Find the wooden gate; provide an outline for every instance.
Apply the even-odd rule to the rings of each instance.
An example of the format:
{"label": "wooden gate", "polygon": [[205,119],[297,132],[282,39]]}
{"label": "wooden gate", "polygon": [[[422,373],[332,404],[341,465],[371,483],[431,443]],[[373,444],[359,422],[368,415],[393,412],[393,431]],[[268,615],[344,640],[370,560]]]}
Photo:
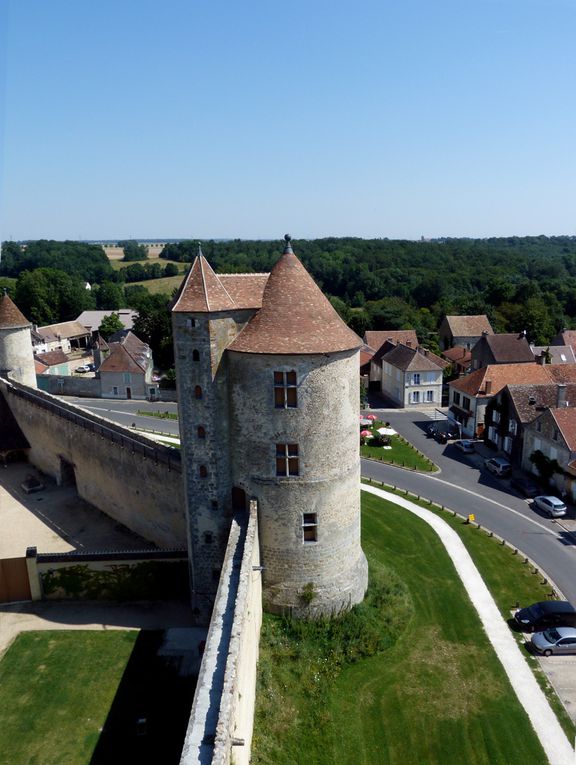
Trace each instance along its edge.
{"label": "wooden gate", "polygon": [[26,558],[22,558],[0,559],[0,603],[31,600],[31,594],[28,574],[26,562]]}

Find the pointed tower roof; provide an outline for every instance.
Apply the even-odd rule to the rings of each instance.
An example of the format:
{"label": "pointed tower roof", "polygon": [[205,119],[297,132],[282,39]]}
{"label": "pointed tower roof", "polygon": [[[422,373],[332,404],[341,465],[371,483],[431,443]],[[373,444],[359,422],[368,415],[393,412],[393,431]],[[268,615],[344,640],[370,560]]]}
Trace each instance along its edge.
{"label": "pointed tower roof", "polygon": [[236,308],[236,304],[203,255],[199,246],[199,252],[185,281],[176,297],[172,310],[176,312],[204,312],[223,311]]}
{"label": "pointed tower roof", "polygon": [[27,320],[5,291],[4,294],[0,299],[0,329],[7,329],[29,327],[32,323]]}
{"label": "pointed tower roof", "polygon": [[262,308],[248,323],[228,348],[234,351],[252,353],[291,354],[312,354],[336,352],[355,349],[362,346],[362,341],[343,321],[293,252],[288,234],[283,254],[273,268],[267,281],[262,300]]}

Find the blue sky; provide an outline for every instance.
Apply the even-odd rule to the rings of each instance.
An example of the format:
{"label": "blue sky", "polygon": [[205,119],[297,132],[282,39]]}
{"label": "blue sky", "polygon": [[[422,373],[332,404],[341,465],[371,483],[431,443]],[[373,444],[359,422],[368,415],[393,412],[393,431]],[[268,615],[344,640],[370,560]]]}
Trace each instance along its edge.
{"label": "blue sky", "polygon": [[576,0],[293,0],[289,3],[221,0],[0,0],[0,238],[232,237],[279,238],[288,230],[297,238],[339,235],[402,238],[576,233]]}

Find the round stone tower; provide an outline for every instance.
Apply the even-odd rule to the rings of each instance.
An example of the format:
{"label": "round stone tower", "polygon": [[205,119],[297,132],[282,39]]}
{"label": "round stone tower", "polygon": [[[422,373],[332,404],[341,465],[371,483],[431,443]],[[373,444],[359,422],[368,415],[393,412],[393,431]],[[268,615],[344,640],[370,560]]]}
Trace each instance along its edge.
{"label": "round stone tower", "polygon": [[4,374],[8,372],[11,379],[32,387],[36,388],[36,377],[30,328],[31,324],[24,316],[6,293],[0,299],[0,373]]}
{"label": "round stone tower", "polygon": [[362,601],[367,585],[367,563],[360,544],[360,469],[358,425],[359,393],[359,338],[343,322],[293,252],[288,236],[284,253],[271,272],[264,291],[261,308],[228,347],[230,406],[230,441],[234,445],[232,457],[233,484],[257,500],[265,609],[276,612],[290,611],[297,616],[331,615]]}

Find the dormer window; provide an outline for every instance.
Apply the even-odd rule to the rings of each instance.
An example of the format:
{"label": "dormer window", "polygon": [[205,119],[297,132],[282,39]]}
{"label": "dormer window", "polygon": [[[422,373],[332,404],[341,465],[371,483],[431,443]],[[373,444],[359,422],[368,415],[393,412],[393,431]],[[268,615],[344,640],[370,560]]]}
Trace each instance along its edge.
{"label": "dormer window", "polygon": [[292,371],[274,371],[274,402],[276,408],[297,408],[297,378],[296,373],[293,369]]}

